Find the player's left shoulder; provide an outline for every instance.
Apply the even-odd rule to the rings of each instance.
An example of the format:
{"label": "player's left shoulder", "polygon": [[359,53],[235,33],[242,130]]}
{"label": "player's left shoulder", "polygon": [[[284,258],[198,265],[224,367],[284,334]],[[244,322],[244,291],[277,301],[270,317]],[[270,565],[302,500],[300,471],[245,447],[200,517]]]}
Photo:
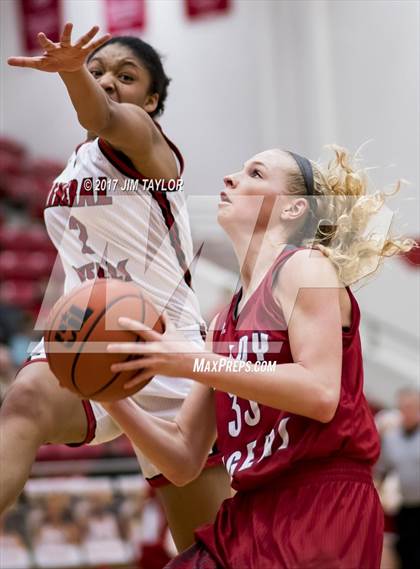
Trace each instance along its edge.
{"label": "player's left shoulder", "polygon": [[153,119],[144,109],[137,105],[132,103],[119,103],[118,108],[125,113],[129,121],[134,121],[131,123],[135,126],[141,127],[142,131],[150,136],[148,139],[151,145],[156,144],[163,143],[165,140],[162,130],[159,126]]}
{"label": "player's left shoulder", "polygon": [[303,248],[295,252],[285,264],[281,273],[280,283],[287,288],[310,288],[327,287],[342,288],[337,269],[331,260],[318,249]]}

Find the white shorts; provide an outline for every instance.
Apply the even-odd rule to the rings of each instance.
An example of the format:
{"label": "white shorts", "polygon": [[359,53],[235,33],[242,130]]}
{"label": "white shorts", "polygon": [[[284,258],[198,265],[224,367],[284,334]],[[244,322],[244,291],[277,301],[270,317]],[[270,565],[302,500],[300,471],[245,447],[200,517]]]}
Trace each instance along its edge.
{"label": "white shorts", "polygon": [[[181,407],[184,400],[192,388],[193,381],[185,378],[172,378],[164,376],[155,376],[149,384],[131,398],[141,408],[157,417],[168,420],[173,420]],[[88,422],[88,429],[86,438],[83,442],[70,445],[71,446],[80,446],[84,444],[96,445],[113,440],[122,434],[122,430],[112,419],[101,405],[95,401],[81,401],[84,407]],[[143,474],[148,480],[160,476],[159,470],[133,445]],[[40,361],[47,361],[43,338],[31,351],[26,364]],[[182,329],[183,334],[201,349],[204,343],[199,328],[195,325],[189,329]]]}

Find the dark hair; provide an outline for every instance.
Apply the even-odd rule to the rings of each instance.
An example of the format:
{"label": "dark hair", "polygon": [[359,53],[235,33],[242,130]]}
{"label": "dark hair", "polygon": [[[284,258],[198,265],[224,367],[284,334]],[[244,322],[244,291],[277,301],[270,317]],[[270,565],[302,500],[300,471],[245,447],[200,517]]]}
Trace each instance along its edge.
{"label": "dark hair", "polygon": [[171,79],[167,77],[163,68],[161,57],[153,47],[139,38],[132,36],[115,36],[88,55],[87,63],[103,48],[109,45],[117,43],[130,49],[134,54],[146,68],[149,72],[151,77],[151,83],[149,93],[157,93],[159,97],[157,108],[150,114],[153,118],[163,113],[167,94],[167,89]]}

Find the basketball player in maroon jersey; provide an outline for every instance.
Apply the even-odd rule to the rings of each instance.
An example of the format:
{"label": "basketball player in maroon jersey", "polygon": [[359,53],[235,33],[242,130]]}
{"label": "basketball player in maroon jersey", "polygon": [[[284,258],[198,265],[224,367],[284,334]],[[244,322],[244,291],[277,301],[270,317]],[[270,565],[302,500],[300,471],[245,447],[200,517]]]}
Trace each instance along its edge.
{"label": "basketball player in maroon jersey", "polygon": [[[384,194],[368,195],[364,176],[353,168],[347,152],[335,147],[335,158],[325,169],[296,154],[278,150],[264,151],[245,163],[242,171],[226,177],[217,218],[231,239],[241,268],[242,287],[212,323],[207,353],[199,353],[175,331],[168,318],[164,335],[146,330],[141,323],[126,319],[120,321],[126,328],[137,332],[148,342],[110,345],[109,351],[139,354],[139,359],[113,366],[113,370],[138,369],[139,373],[127,386],[154,373],[192,377],[197,383],[174,422],[158,421],[126,400],[104,405],[126,433],[175,484],[182,485],[197,477],[216,434],[236,495],[223,503],[215,522],[196,531],[197,543],[169,564],[170,569],[197,568],[262,569],[266,568],[379,569],[382,545],[383,515],[370,471],[379,454],[379,438],[363,392],[363,366],[359,332],[360,313],[356,300],[347,285],[360,279],[382,258],[410,248],[412,242],[389,238],[375,241],[364,236],[367,223],[383,204]],[[276,362],[275,370],[264,369],[264,363]]]}
{"label": "basketball player in maroon jersey", "polygon": [[[59,74],[66,88],[80,123],[88,132],[88,139],[73,152],[65,168],[55,181],[47,199],[44,217],[48,233],[59,253],[65,272],[65,292],[86,280],[102,276],[136,281],[159,304],[173,312],[180,328],[188,329],[200,345],[202,320],[197,299],[190,285],[188,266],[192,257],[192,242],[183,192],[151,192],[141,187],[142,180],[178,180],[182,172],[182,158],[178,150],[164,135],[155,119],[163,110],[169,82],[159,56],[152,47],[136,37],[94,38],[99,28],[95,26],[77,41],[72,41],[72,24],[66,24],[59,42],[53,43],[42,33],[37,35],[44,53],[36,57],[14,57],[9,59],[10,65]],[[98,403],[82,401],[69,391],[62,389],[49,369],[42,341],[32,352],[26,365],[21,369],[7,394],[0,413],[0,512],[13,502],[24,486],[39,447],[44,443],[97,444],[116,438],[122,432]],[[167,483],[151,463],[135,448],[144,475],[153,483],[164,506],[176,545],[181,550],[193,543],[193,530],[204,521],[213,519],[223,499],[230,495],[229,478],[219,456],[210,457],[209,468],[189,486],[181,489]],[[171,378],[154,378],[148,387],[135,395],[137,403],[160,416],[174,417],[192,386],[191,380],[179,381],[175,390]],[[116,195],[114,181],[122,189],[133,181],[141,183],[139,190],[122,197]],[[92,189],[98,181],[110,183],[111,187],[99,188],[94,197]],[[153,250],[151,257],[147,265],[150,245]]]}

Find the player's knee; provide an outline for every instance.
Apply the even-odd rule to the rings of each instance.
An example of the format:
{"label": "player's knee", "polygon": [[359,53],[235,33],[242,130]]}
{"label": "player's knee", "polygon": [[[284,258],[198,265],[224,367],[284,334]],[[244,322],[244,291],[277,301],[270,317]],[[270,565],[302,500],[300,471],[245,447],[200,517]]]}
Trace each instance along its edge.
{"label": "player's knee", "polygon": [[2,410],[3,416],[7,416],[22,417],[39,425],[48,420],[49,415],[48,410],[48,396],[46,383],[42,381],[42,376],[38,373],[24,369],[20,373],[8,391],[2,406]]}
{"label": "player's knee", "polygon": [[46,363],[37,363],[23,368],[9,390],[1,408],[2,421],[13,421],[20,426],[22,432],[28,433],[28,425],[33,436],[37,436],[40,441],[52,443],[72,443],[84,440],[87,427],[86,415],[80,399],[69,391],[61,387]]}

